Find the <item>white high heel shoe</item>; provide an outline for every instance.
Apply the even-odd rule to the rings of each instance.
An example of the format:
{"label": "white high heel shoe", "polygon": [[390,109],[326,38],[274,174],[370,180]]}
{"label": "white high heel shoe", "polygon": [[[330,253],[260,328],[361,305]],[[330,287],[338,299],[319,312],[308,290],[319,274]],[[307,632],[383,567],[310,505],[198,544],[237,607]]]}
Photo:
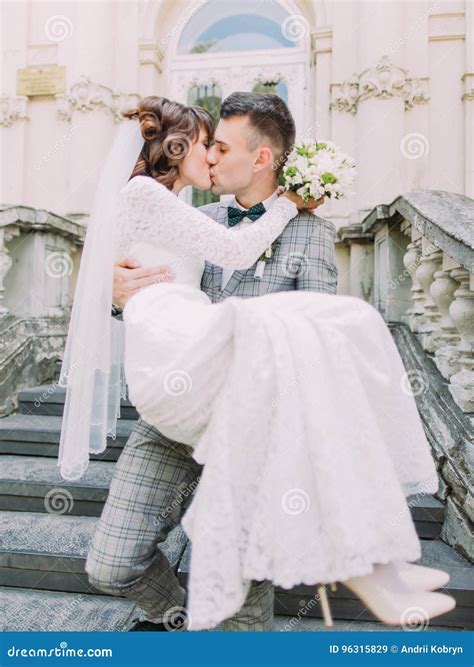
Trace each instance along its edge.
{"label": "white high heel shoe", "polygon": [[421,566],[400,560],[397,560],[392,563],[399,577],[409,590],[430,591],[434,591],[438,589],[443,588],[449,583],[450,575],[446,572],[438,569]]}
{"label": "white high heel shoe", "polygon": [[[341,583],[357,596],[378,620],[387,625],[398,626],[410,626],[423,624],[434,618],[450,611],[455,607],[455,600],[450,596],[444,594],[425,591],[409,591],[404,584],[400,584],[397,576],[390,566],[376,565],[372,574],[348,579]],[[332,627],[333,623],[325,586],[319,585],[317,590],[326,627]],[[336,584],[331,584],[333,591]]]}

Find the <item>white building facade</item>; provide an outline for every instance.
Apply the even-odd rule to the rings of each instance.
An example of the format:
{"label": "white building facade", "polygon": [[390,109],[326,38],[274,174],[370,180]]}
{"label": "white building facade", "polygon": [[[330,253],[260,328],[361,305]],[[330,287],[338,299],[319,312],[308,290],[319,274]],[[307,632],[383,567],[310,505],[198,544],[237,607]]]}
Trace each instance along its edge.
{"label": "white building facade", "polygon": [[[87,218],[99,169],[123,110],[145,95],[162,95],[187,103],[203,103],[215,110],[221,100],[234,90],[271,90],[286,98],[296,121],[298,134],[333,140],[356,159],[358,171],[356,194],[351,200],[326,203],[324,214],[339,226],[360,220],[372,207],[413,189],[438,189],[474,196],[474,4],[468,0],[435,1],[239,0],[136,0],[77,2],[5,2],[2,6],[2,100],[0,111],[2,150],[2,202],[43,208],[75,219]],[[45,76],[51,82],[41,89]]]}
{"label": "white building facade", "polygon": [[[474,0],[78,0],[74,1],[6,0],[0,6],[3,54],[0,112],[1,165],[0,224],[0,417],[17,410],[19,390],[50,382],[63,352],[86,224],[100,169],[124,111],[136,105],[140,96],[161,95],[189,104],[204,104],[217,119],[220,102],[233,91],[272,91],[284,97],[296,120],[297,135],[332,140],[355,159],[358,174],[353,198],[327,203],[317,212],[337,225],[336,254],[339,293],[355,295],[373,304],[391,326],[407,370],[400,390],[415,392],[441,478],[439,496],[447,506],[442,539],[474,562],[472,535],[472,420],[474,401]],[[305,270],[305,256],[296,258],[294,271]],[[202,204],[202,194],[188,192],[188,199]]]}

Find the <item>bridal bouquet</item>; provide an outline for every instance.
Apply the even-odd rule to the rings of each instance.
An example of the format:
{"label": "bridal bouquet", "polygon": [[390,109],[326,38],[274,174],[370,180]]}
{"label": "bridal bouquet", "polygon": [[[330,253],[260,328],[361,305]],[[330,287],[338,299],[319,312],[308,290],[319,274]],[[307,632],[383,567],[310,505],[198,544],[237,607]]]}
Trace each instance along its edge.
{"label": "bridal bouquet", "polygon": [[327,141],[302,140],[295,144],[282,170],[282,184],[286,190],[291,190],[300,195],[306,204],[311,197],[318,199],[324,196],[337,199],[353,194],[352,187],[356,173],[354,160],[339,149],[333,142]]}

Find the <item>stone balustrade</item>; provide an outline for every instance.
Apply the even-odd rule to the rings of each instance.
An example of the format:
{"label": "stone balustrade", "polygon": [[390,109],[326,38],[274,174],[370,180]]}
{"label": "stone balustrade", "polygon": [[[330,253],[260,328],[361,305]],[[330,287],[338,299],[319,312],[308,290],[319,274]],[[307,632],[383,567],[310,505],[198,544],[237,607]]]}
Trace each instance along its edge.
{"label": "stone balustrade", "polygon": [[55,361],[62,357],[67,330],[71,303],[85,231],[81,224],[46,211],[20,206],[1,206],[0,211],[0,415],[8,414],[15,408],[14,399],[19,389],[51,379]]}
{"label": "stone balustrade", "polygon": [[474,413],[474,200],[459,194],[440,191],[409,192],[397,198],[389,205],[378,205],[360,223],[338,229],[339,245],[344,247],[349,256],[350,276],[348,293],[365,298],[382,313],[387,322],[405,322],[418,338],[427,354],[431,355],[439,371],[449,383],[449,389],[455,401],[465,413]]}
{"label": "stone balustrade", "polygon": [[404,194],[388,205],[378,205],[358,223],[338,229],[337,252],[341,265],[345,270],[343,292],[366,299],[380,311],[391,328],[402,356],[439,473],[438,495],[446,504],[446,516],[441,537],[474,562],[472,538],[474,511],[472,472],[474,468],[474,226],[474,200],[462,195],[439,191],[421,191]]}

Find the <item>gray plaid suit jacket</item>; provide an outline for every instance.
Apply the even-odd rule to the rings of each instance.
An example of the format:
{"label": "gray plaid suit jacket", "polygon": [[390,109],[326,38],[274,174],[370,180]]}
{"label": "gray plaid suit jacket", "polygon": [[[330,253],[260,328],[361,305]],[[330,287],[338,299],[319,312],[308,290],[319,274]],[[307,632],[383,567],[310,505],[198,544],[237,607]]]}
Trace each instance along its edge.
{"label": "gray plaid suit jacket", "polygon": [[[246,270],[238,270],[233,273],[224,289],[221,291],[222,268],[206,262],[201,284],[202,289],[214,304],[230,296],[248,298],[281,291],[304,290],[336,294],[338,272],[335,263],[335,244],[336,228],[332,222],[307,212],[301,212],[287,224],[279,239],[280,243],[272,257],[266,264],[263,276],[260,280],[254,278],[256,264]],[[157,441],[174,449],[193,451],[190,447],[170,440],[140,418],[131,435],[135,444],[150,441]],[[229,201],[200,206],[201,211],[218,222],[227,226],[227,208],[234,203]]]}

